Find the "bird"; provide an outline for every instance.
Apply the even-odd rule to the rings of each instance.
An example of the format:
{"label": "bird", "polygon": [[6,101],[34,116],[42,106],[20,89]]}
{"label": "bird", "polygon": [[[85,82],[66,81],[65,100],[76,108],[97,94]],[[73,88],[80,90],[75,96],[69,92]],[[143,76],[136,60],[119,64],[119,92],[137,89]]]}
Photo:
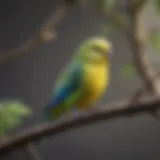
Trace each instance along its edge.
{"label": "bird", "polygon": [[56,119],[61,116],[65,113],[71,110],[76,108],[82,111],[87,111],[92,108],[93,104],[94,104],[102,97],[104,93],[108,88],[110,80],[110,60],[112,53],[112,45],[109,40],[102,36],[93,36],[95,37],[90,37],[84,40],[75,50],[73,55],[71,59],[65,68],[58,77],[57,81],[55,82],[53,92],[49,101],[44,107],[44,114],[45,120],[49,121]]}

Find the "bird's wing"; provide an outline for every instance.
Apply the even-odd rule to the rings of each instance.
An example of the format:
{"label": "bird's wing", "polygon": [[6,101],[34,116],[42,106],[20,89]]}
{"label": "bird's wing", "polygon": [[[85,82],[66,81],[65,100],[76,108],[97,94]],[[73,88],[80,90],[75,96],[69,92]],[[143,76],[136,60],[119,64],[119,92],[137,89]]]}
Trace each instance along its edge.
{"label": "bird's wing", "polygon": [[65,101],[68,103],[72,101],[72,103],[77,96],[78,96],[79,92],[79,91],[81,80],[82,67],[79,63],[75,62],[72,62],[72,63],[62,74],[59,78],[56,84],[53,97],[54,97],[52,101],[51,100],[51,105],[56,107],[59,104]]}

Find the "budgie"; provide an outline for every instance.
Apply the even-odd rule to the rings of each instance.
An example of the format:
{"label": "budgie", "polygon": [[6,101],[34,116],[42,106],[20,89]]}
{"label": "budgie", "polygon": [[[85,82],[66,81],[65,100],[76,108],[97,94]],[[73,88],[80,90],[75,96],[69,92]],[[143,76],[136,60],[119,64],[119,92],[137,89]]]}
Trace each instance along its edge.
{"label": "budgie", "polygon": [[52,120],[57,118],[68,111],[74,108],[77,108],[81,110],[86,111],[91,108],[92,105],[101,98],[107,88],[110,81],[110,74],[109,70],[110,64],[110,56],[112,52],[112,45],[108,40],[103,37],[90,37],[84,41],[79,45],[72,58],[71,61],[59,77],[55,86],[52,97],[49,102],[44,108],[45,119]]}

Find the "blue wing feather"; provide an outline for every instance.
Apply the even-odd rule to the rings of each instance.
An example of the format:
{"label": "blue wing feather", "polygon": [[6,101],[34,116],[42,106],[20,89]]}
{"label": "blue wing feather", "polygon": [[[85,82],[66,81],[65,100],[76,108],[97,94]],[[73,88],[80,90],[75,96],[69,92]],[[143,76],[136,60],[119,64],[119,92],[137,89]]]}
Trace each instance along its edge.
{"label": "blue wing feather", "polygon": [[59,106],[57,105],[65,101],[66,98],[76,90],[79,86],[81,75],[81,69],[82,69],[80,64],[75,62],[76,63],[72,63],[72,65],[68,68],[64,74],[65,74],[65,79],[59,83],[58,82],[58,86],[56,86],[55,91],[55,92],[51,101],[49,102],[48,107],[54,108]]}

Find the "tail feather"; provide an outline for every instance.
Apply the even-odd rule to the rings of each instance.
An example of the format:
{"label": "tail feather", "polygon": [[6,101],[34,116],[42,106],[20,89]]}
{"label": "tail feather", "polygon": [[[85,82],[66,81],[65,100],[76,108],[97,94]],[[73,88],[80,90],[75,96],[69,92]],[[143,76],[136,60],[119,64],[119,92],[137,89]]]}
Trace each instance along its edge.
{"label": "tail feather", "polygon": [[66,112],[66,105],[65,107],[64,103],[60,103],[62,104],[55,105],[51,104],[53,105],[50,104],[46,105],[43,110],[44,114],[44,118],[46,122],[47,121],[53,120],[59,118],[62,114]]}

